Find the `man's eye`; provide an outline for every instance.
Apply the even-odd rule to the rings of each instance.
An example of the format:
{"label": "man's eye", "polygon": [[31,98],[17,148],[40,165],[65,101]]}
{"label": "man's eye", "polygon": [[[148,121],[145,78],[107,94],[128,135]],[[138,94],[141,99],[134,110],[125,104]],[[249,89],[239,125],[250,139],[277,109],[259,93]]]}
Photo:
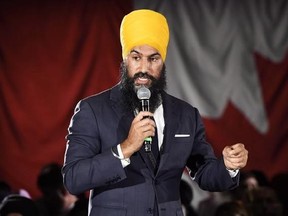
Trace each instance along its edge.
{"label": "man's eye", "polygon": [[150,61],[155,62],[159,59],[156,57],[152,57],[151,56]]}
{"label": "man's eye", "polygon": [[133,56],[132,58],[137,61],[141,60],[140,59],[140,57],[138,56]]}

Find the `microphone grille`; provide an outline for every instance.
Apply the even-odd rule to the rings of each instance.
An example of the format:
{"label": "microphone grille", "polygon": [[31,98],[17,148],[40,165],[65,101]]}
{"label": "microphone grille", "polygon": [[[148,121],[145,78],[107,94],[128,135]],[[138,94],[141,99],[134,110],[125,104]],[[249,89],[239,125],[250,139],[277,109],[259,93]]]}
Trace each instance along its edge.
{"label": "microphone grille", "polygon": [[140,87],[137,91],[137,95],[138,99],[142,100],[147,99],[149,99],[151,95],[151,93],[149,89],[144,86]]}

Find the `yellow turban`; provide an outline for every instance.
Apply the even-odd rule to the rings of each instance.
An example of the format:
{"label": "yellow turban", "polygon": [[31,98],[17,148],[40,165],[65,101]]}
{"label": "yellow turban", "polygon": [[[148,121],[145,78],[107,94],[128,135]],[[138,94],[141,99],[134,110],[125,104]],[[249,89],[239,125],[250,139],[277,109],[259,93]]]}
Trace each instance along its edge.
{"label": "yellow turban", "polygon": [[164,62],[166,57],[167,49],[169,38],[169,28],[165,17],[161,14],[157,12],[150,10],[144,9],[140,9],[142,10],[137,10],[133,11],[125,16],[122,21],[120,29],[120,37],[122,49],[122,55],[123,59],[126,57],[133,47],[143,45],[148,45],[158,50]]}

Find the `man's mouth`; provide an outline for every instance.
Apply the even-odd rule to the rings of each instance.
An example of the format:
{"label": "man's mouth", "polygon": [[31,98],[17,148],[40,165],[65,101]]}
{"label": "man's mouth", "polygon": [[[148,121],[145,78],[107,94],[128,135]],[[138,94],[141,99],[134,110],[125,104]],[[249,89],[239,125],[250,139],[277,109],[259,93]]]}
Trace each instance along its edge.
{"label": "man's mouth", "polygon": [[139,77],[134,81],[136,81],[136,85],[137,84],[143,85],[148,84],[148,83],[150,79],[146,77]]}
{"label": "man's mouth", "polygon": [[136,74],[135,74],[134,78],[135,82],[135,84],[140,85],[147,85],[151,79],[147,73],[144,73],[140,72]]}

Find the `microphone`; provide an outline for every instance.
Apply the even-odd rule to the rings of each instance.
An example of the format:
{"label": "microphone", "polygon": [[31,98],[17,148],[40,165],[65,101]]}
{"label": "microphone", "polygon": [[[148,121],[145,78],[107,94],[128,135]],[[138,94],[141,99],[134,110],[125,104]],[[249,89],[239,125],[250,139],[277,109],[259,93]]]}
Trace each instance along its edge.
{"label": "microphone", "polygon": [[[142,85],[137,91],[137,96],[140,101],[141,105],[141,111],[149,111],[150,109],[149,105],[149,101],[151,94],[150,90],[144,86]],[[153,137],[146,137],[144,140],[144,146],[145,152],[151,152],[152,138]]]}

